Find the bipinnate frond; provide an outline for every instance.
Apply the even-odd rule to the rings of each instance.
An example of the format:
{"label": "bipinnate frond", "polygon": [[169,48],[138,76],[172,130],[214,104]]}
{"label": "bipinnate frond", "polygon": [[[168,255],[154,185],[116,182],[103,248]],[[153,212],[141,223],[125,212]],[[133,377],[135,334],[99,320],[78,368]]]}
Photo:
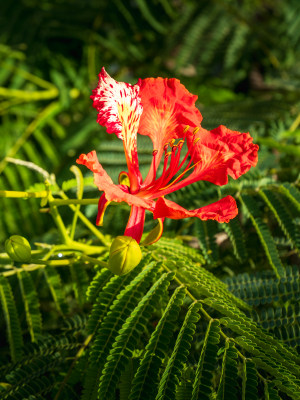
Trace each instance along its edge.
{"label": "bipinnate frond", "polygon": [[112,272],[105,268],[104,268],[99,271],[98,270],[89,285],[87,289],[86,296],[87,301],[94,302],[98,295],[100,291],[110,280],[113,276]]}
{"label": "bipinnate frond", "polygon": [[247,257],[248,257],[247,250],[245,243],[245,236],[240,223],[237,217],[233,219],[227,224],[223,224],[223,227],[226,233],[227,233],[232,244],[234,253],[238,261],[242,262],[246,261]]}
{"label": "bipinnate frond", "polygon": [[238,307],[245,309],[249,308],[247,304],[239,298],[234,296],[231,292],[227,290],[226,284],[220,280],[215,277],[212,273],[203,267],[198,264],[192,263],[185,259],[184,260],[172,261],[166,262],[166,264],[171,270],[175,271],[180,280],[186,284],[189,289],[197,298],[208,297],[212,296],[213,297],[221,295],[222,297],[226,298]]}
{"label": "bipinnate frond", "polygon": [[242,299],[252,306],[257,306],[269,304],[279,301],[284,302],[289,300],[293,300],[297,302],[300,298],[300,272],[297,266],[292,267],[287,265],[286,270],[286,277],[278,278],[273,271],[263,271],[249,274],[249,273],[240,274],[233,277],[227,277],[225,281],[228,285],[228,289],[236,296]]}
{"label": "bipinnate frond", "polygon": [[[145,291],[154,278],[158,268],[157,263],[152,262],[132,280],[126,275],[122,277],[114,277],[104,289],[104,293],[100,295],[99,308],[100,312],[104,311],[103,320],[98,330],[90,351],[88,372],[85,379],[82,400],[92,399],[97,398],[97,394],[99,381],[106,359],[118,333],[127,317],[129,316],[139,302]],[[105,298],[109,294],[109,311],[106,315],[107,310],[105,302],[102,306],[102,298]],[[123,281],[127,281],[127,285],[120,291],[122,285]],[[96,309],[95,313],[98,313],[98,308]],[[116,290],[112,294],[111,290]],[[133,270],[134,275],[137,271]],[[96,318],[95,323],[99,322]],[[114,293],[114,297],[110,296]]]}
{"label": "bipinnate frond", "polygon": [[64,288],[62,284],[61,278],[55,267],[48,265],[43,269],[44,276],[52,297],[56,307],[59,313],[63,314],[67,312],[68,307],[65,301]]}
{"label": "bipinnate frond", "polygon": [[187,358],[191,344],[191,340],[195,332],[196,324],[200,317],[199,310],[201,307],[200,303],[194,302],[189,308],[182,326],[176,340],[174,349],[169,359],[159,384],[156,400],[170,400],[174,399],[176,385],[177,387],[182,372],[182,368]]}
{"label": "bipinnate frond", "polygon": [[193,383],[193,390],[191,400],[197,400],[201,399],[205,400],[209,400],[212,394],[212,381],[214,370],[215,372],[218,347],[220,339],[220,335],[219,320],[210,320],[206,331],[203,345],[196,372],[195,379]]}
{"label": "bipinnate frond", "polygon": [[21,271],[18,275],[18,278],[21,292],[24,306],[25,310],[27,323],[32,342],[34,342],[38,336],[42,334],[42,320],[39,306],[39,302],[38,295],[31,277],[29,273],[25,271]]}
{"label": "bipinnate frond", "polygon": [[258,400],[258,383],[257,370],[254,363],[252,361],[245,358],[243,362],[242,377],[242,400]]}
{"label": "bipinnate frond", "polygon": [[299,239],[297,236],[296,227],[293,221],[293,216],[289,209],[288,210],[288,205],[285,198],[275,193],[270,190],[265,189],[260,191],[259,193],[275,216],[283,232],[288,239],[291,244],[291,247],[296,249],[299,253],[300,247]]}
{"label": "bipinnate frond", "polygon": [[23,350],[22,349],[23,345],[23,341],[20,324],[13,293],[10,285],[7,279],[0,275],[0,297],[3,313],[5,320],[6,324],[7,334],[9,344],[11,357],[14,362],[18,360],[22,357]]}
{"label": "bipinnate frond", "polygon": [[279,256],[278,251],[268,227],[262,220],[257,206],[253,197],[248,195],[240,196],[242,202],[247,209],[253,224],[255,228],[260,239],[269,261],[277,276],[280,277],[285,277],[285,269],[283,266]]}
{"label": "bipinnate frond", "polygon": [[218,389],[216,399],[219,400],[233,400],[237,399],[238,378],[237,361],[238,354],[235,346],[233,342],[226,341],[225,346],[225,350],[223,355],[221,375],[220,383]]}
{"label": "bipinnate frond", "polygon": [[154,284],[144,296],[122,326],[112,346],[100,380],[99,391],[99,396],[108,399],[114,397],[114,392],[119,379],[120,372],[124,370],[141,334],[142,334],[146,324],[150,317],[162,294],[170,284],[170,280],[174,277],[174,273],[170,272],[162,275]]}
{"label": "bipinnate frond", "polygon": [[158,383],[159,370],[166,355],[169,343],[173,333],[180,308],[185,296],[185,288],[181,286],[175,290],[166,307],[145,349],[145,354],[141,360],[140,365],[133,379],[131,392],[128,400],[146,399],[152,400],[156,392]]}

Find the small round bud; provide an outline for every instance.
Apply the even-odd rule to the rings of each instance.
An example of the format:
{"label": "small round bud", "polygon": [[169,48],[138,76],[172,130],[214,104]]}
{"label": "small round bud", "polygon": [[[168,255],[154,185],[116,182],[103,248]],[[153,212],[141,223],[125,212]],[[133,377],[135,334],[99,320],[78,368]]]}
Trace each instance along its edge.
{"label": "small round bud", "polygon": [[27,263],[31,260],[31,247],[28,241],[23,237],[18,235],[14,235],[5,241],[5,249],[10,258],[15,261]]}
{"label": "small round bud", "polygon": [[114,240],[111,245],[109,257],[108,269],[117,275],[122,275],[126,274],[136,267],[140,262],[142,257],[142,253],[139,245],[136,240],[131,237],[125,236],[117,236]]}

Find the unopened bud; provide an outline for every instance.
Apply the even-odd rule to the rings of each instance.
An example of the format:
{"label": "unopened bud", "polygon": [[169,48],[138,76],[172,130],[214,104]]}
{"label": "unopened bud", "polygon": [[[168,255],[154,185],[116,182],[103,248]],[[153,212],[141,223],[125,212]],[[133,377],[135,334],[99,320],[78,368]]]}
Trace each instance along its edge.
{"label": "unopened bud", "polygon": [[11,259],[15,261],[27,263],[31,260],[31,247],[28,241],[23,237],[18,235],[14,235],[7,239],[5,243],[5,248],[7,253]]}
{"label": "unopened bud", "polygon": [[138,265],[141,260],[142,256],[141,250],[139,245],[136,240],[131,237],[127,236],[117,236],[114,240],[111,246],[110,250],[108,267],[110,271],[117,275],[123,275],[128,273]]}

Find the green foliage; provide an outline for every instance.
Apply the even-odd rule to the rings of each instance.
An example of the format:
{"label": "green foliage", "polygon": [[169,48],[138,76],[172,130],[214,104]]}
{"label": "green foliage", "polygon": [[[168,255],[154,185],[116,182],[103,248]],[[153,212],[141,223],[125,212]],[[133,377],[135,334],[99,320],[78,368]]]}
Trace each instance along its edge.
{"label": "green foliage", "polygon": [[250,400],[254,400],[258,399],[258,392],[257,383],[258,385],[257,371],[255,367],[255,365],[252,361],[245,359],[243,364],[242,383],[242,390],[243,400],[246,400],[246,398]]}
{"label": "green foliage", "polygon": [[166,354],[166,349],[171,338],[172,332],[175,328],[175,323],[178,317],[178,314],[185,295],[185,291],[184,287],[178,287],[174,292],[156,328],[153,332],[149,341],[145,349],[145,354],[141,360],[139,368],[133,380],[131,392],[129,398],[131,400],[142,398],[142,395],[145,400],[153,398],[157,389],[158,383],[158,374],[164,358]]}
{"label": "green foliage", "polygon": [[195,302],[191,304],[187,312],[186,316],[176,340],[175,346],[167,364],[158,387],[158,392],[155,400],[170,399],[174,398],[175,389],[181,375],[183,366],[187,358],[191,345],[191,340],[194,334],[196,328],[196,324],[200,317],[198,313],[201,304]]}
{"label": "green foliage", "polygon": [[31,341],[34,342],[39,335],[41,335],[42,324],[41,315],[39,308],[39,304],[38,295],[35,288],[31,277],[29,273],[25,271],[21,271],[18,275],[18,278],[24,306],[25,310],[28,327],[29,332],[31,337]]}
{"label": "green foliage", "polygon": [[[0,245],[13,234],[25,235],[33,249],[31,263],[12,262],[4,252],[0,256],[0,397],[7,400],[116,399],[239,399],[280,400],[299,399],[300,298],[299,259],[300,237],[299,144],[299,72],[300,6],[297,0],[256,1],[135,0],[128,2],[113,0],[109,2],[70,0],[50,1],[25,0],[17,2],[2,2],[0,16],[0,188],[1,196],[0,219]],[[107,207],[102,228],[94,225],[99,194],[89,172],[82,177],[74,165],[79,155],[95,149],[103,166],[115,182],[126,167],[123,144],[99,126],[89,98],[102,64],[117,80],[134,83],[141,77],[177,77],[198,98],[205,128],[210,129],[222,124],[234,130],[249,131],[260,147],[258,165],[236,181],[232,179],[223,188],[202,180],[171,194],[170,199],[189,209],[202,207],[230,194],[237,200],[239,215],[227,224],[198,220],[165,220],[163,237],[154,245],[143,248],[143,261],[127,275],[117,277],[105,268],[111,242],[115,236],[123,234],[130,210],[124,203]],[[152,146],[148,137],[138,137],[139,164],[144,178],[152,158]],[[23,191],[24,198],[9,198],[8,191]],[[92,200],[82,205],[68,203],[82,198]],[[146,216],[145,233],[154,227]],[[54,205],[57,200],[66,201],[64,205]]]}
{"label": "green foliage", "polygon": [[219,341],[220,341],[220,334],[219,321],[211,320],[210,319],[205,335],[204,343],[202,348],[201,353],[197,367],[191,400],[204,399],[209,399],[212,392],[212,383],[213,373],[215,369],[216,365],[216,361]]}
{"label": "green foliage", "polygon": [[276,246],[273,240],[270,232],[267,226],[263,222],[260,217],[258,209],[257,209],[255,201],[250,197],[246,195],[242,197],[242,202],[246,207],[255,228],[260,239],[269,261],[276,274],[276,276],[281,277],[285,276],[285,271],[280,259]]}
{"label": "green foliage", "polygon": [[8,339],[10,348],[11,357],[13,361],[17,361],[22,355],[22,349],[23,343],[20,324],[12,290],[8,280],[1,276],[0,279],[0,289],[1,301],[3,313],[5,319]]}
{"label": "green foliage", "polygon": [[221,378],[217,394],[217,400],[226,399],[237,399],[238,373],[236,360],[238,356],[237,351],[234,344],[226,340],[225,346],[225,350],[223,355],[221,375]]}
{"label": "green foliage", "polygon": [[174,275],[171,272],[167,274],[163,274],[155,284],[149,290],[126,320],[119,332],[119,334],[116,338],[106,362],[100,382],[98,395],[105,398],[114,397],[113,394],[119,379],[120,371],[124,370],[129,358],[135,348],[140,335],[142,334],[146,324],[153,311],[166,287],[169,285],[170,281]]}

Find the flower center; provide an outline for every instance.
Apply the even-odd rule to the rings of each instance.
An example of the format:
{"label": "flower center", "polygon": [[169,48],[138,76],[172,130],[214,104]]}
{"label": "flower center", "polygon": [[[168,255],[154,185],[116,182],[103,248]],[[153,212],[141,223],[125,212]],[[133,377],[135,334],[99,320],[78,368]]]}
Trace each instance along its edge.
{"label": "flower center", "polygon": [[[190,127],[186,126],[183,132],[184,133],[183,138],[178,140],[172,139],[164,145],[164,161],[163,170],[160,178],[156,179],[157,166],[155,158],[158,153],[157,149],[153,151],[153,162],[155,173],[151,183],[144,188],[142,192],[145,196],[145,191],[148,196],[151,192],[151,197],[155,197],[153,192],[164,190],[180,180],[185,174],[196,166],[199,162],[192,164],[194,152],[196,147],[195,145],[199,140],[199,138],[193,139],[192,143],[189,147],[187,152],[180,163],[181,151]],[[189,134],[193,136],[198,132],[199,128],[197,127]],[[185,166],[182,172],[171,182],[170,182],[180,171]],[[190,157],[189,161],[187,162],[188,157]]]}

